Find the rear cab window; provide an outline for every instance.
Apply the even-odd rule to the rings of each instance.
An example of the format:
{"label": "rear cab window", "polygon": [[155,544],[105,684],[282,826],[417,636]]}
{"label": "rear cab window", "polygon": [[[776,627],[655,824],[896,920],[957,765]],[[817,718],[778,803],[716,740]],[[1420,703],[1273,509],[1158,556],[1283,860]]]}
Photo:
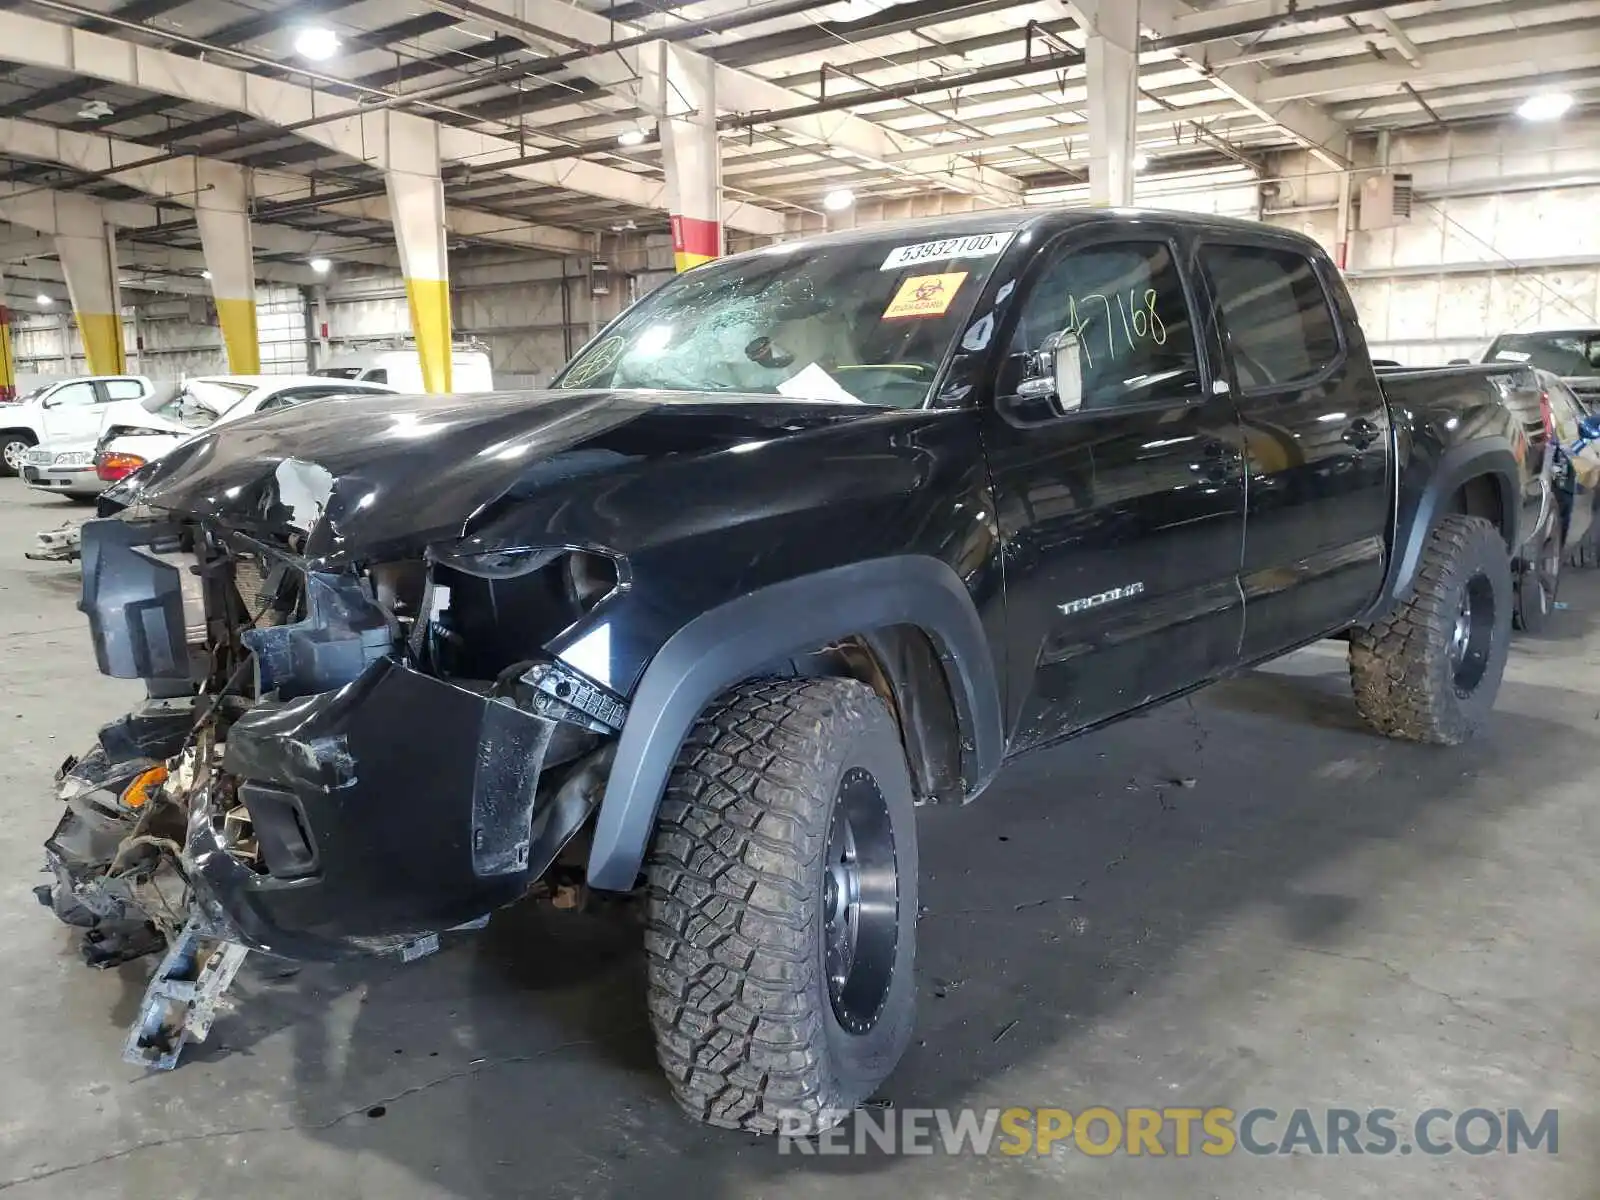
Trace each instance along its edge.
{"label": "rear cab window", "polygon": [[1226,333],[1228,348],[1240,389],[1246,393],[1307,384],[1334,367],[1342,358],[1342,342],[1331,302],[1310,256],[1287,247],[1257,244],[1205,243],[1200,250],[1200,261],[1209,280]]}

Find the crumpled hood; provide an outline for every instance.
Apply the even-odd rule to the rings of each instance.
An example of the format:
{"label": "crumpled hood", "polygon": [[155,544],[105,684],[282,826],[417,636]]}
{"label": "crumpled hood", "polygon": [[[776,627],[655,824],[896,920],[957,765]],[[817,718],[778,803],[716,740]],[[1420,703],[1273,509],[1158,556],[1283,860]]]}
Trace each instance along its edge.
{"label": "crumpled hood", "polygon": [[475,514],[510,492],[542,489],[572,478],[667,454],[700,453],[873,412],[855,405],[799,404],[779,398],[745,397],[709,401],[693,395],[640,392],[531,391],[453,396],[366,395],[326,399],[230,423],[178,447],[155,463],[138,492],[135,506],[215,523],[281,541],[285,534],[303,534],[305,556],[331,565],[349,555],[379,554],[460,536]]}

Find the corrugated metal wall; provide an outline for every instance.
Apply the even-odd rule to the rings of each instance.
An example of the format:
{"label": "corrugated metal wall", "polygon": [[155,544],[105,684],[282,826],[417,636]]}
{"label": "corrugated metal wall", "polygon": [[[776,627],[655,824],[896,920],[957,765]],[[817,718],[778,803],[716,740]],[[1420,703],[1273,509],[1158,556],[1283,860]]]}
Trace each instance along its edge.
{"label": "corrugated metal wall", "polygon": [[[226,372],[227,366],[220,334],[210,304],[202,297],[166,297],[142,301],[123,311],[124,342],[130,371],[161,378]],[[291,286],[264,286],[258,291],[257,312],[264,374],[301,374],[308,369],[305,304],[299,288]],[[43,375],[82,374],[86,369],[80,340],[69,313],[58,314],[22,316],[14,327],[14,348],[19,372]]]}
{"label": "corrugated metal wall", "polygon": [[[1537,127],[1514,121],[1487,131],[1396,137],[1389,147],[1390,169],[1412,173],[1417,199],[1411,220],[1393,227],[1352,233],[1347,277],[1375,354],[1416,365],[1478,355],[1498,332],[1575,324],[1600,324],[1600,223],[1593,218],[1600,192],[1600,122],[1565,122]],[[1304,231],[1336,250],[1338,177],[1303,152],[1278,156],[1273,172],[1279,176],[1265,219]],[[1370,146],[1362,162],[1373,161]]]}

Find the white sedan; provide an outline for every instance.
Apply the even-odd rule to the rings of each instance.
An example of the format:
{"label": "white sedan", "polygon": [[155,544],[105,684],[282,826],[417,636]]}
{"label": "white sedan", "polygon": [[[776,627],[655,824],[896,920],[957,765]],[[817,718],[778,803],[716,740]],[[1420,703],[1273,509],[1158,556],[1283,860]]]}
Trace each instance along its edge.
{"label": "white sedan", "polygon": [[317,376],[202,376],[188,380],[176,396],[153,413],[136,403],[120,406],[107,413],[94,456],[97,475],[102,487],[119,480],[212,426],[325,397],[375,393],[394,394],[397,390],[380,384],[323,378]]}

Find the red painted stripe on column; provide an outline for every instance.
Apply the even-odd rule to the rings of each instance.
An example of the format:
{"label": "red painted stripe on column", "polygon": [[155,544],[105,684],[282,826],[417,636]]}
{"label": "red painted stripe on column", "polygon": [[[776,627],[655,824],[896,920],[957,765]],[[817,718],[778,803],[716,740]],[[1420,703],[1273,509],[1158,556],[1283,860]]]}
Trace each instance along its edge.
{"label": "red painted stripe on column", "polygon": [[678,215],[671,215],[671,225],[674,251],[711,258],[719,256],[721,250],[720,222]]}

